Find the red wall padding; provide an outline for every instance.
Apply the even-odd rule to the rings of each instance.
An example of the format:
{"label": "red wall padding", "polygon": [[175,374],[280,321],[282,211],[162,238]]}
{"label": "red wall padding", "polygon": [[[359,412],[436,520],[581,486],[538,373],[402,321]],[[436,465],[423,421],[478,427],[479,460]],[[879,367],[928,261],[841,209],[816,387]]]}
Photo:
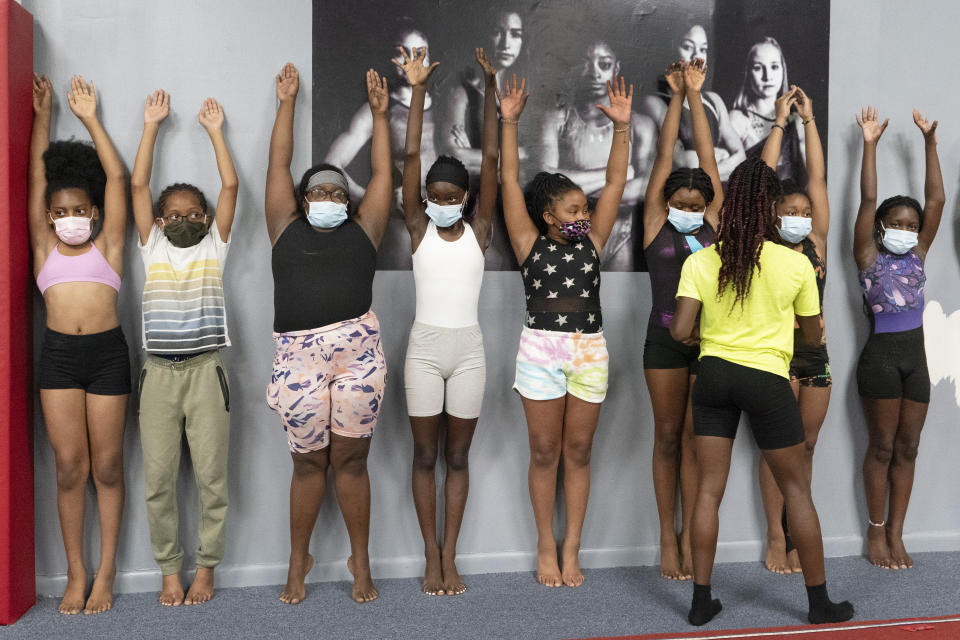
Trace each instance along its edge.
{"label": "red wall padding", "polygon": [[32,280],[27,218],[27,162],[32,117],[33,17],[13,0],[0,0],[0,624],[12,624],[35,603],[35,572],[32,433]]}

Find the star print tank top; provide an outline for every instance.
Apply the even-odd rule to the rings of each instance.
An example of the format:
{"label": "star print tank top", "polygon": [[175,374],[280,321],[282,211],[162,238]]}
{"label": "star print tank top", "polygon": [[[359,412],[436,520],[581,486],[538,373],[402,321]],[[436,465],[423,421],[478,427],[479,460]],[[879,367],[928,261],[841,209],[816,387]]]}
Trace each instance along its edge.
{"label": "star print tank top", "polygon": [[599,296],[600,286],[600,264],[599,253],[588,236],[565,244],[540,235],[535,242],[528,256],[520,267],[525,290],[527,309],[525,325],[533,329],[566,332],[597,333],[602,330],[602,319]]}

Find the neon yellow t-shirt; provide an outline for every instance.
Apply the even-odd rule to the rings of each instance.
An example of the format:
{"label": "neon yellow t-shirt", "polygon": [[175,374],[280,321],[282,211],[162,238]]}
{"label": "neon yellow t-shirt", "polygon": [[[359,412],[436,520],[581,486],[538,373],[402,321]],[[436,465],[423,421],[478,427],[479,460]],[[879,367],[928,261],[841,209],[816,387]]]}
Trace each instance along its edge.
{"label": "neon yellow t-shirt", "polygon": [[821,313],[814,271],[808,258],[801,253],[765,240],[761,251],[759,271],[755,270],[749,291],[742,308],[739,303],[734,305],[735,292],[729,287],[718,300],[718,278],[721,261],[715,245],[692,254],[683,264],[677,295],[698,300],[702,305],[700,320],[700,357],[713,356],[744,366],[766,371],[789,379],[789,366],[793,353],[795,316],[816,316]]}

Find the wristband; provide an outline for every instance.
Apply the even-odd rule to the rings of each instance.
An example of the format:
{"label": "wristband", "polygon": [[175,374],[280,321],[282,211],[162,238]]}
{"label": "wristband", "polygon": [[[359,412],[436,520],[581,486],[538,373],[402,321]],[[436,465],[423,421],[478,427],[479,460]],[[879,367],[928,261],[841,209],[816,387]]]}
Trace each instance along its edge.
{"label": "wristband", "polygon": [[784,133],[785,133],[785,129],[784,126],[777,123],[774,123],[771,128],[778,128]]}
{"label": "wristband", "polygon": [[618,133],[623,132],[628,132],[630,129],[630,127],[631,126],[627,125],[622,128],[614,128],[614,132]]}
{"label": "wristband", "polygon": [[811,118],[807,120],[802,120],[802,124],[805,125],[806,125],[815,120],[815,116],[811,116]]}
{"label": "wristband", "polygon": [[512,120],[506,119],[501,119],[501,123],[504,124],[518,124],[518,120],[516,119]]}

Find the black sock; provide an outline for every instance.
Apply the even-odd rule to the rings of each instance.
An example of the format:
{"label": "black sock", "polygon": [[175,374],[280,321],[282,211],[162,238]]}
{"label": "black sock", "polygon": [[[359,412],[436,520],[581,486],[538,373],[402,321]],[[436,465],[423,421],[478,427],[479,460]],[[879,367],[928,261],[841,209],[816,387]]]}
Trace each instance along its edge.
{"label": "black sock", "polygon": [[788,526],[787,521],[787,515],[786,506],[784,506],[782,512],[781,523],[785,538],[785,549],[787,553],[794,551],[795,547],[789,534]]}
{"label": "black sock", "polygon": [[848,601],[836,603],[829,600],[825,583],[820,585],[806,587],[809,604],[808,621],[813,624],[834,623],[847,621],[854,616],[854,606]]}
{"label": "black sock", "polygon": [[719,599],[712,599],[710,585],[702,585],[694,583],[693,599],[691,609],[688,615],[688,620],[692,625],[699,626],[704,625],[715,617],[719,612],[723,608]]}

